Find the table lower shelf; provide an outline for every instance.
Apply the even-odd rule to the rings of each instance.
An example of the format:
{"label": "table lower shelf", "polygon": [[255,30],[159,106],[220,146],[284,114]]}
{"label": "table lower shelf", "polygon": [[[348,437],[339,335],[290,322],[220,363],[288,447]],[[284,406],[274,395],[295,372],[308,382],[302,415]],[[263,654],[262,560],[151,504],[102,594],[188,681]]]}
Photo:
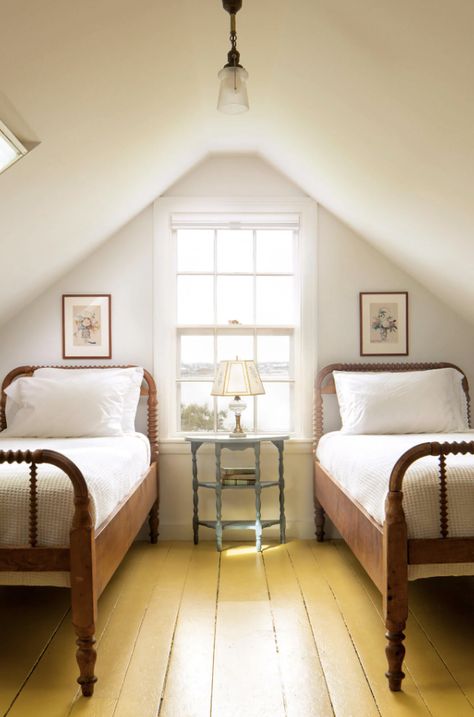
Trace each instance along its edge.
{"label": "table lower shelf", "polygon": [[[227,485],[223,483],[221,487],[222,490],[249,489],[255,490],[256,482],[249,483],[240,485]],[[208,488],[216,491],[218,484],[214,482],[209,482],[198,482],[198,487]],[[261,481],[260,486],[262,489],[270,487],[274,487],[280,485],[279,481]]]}
{"label": "table lower shelf", "polygon": [[[221,523],[222,528],[253,529],[255,530],[256,526],[256,520],[222,520]],[[261,526],[264,528],[274,525],[280,525],[280,519],[275,519],[273,520],[261,520]],[[216,529],[217,521],[213,520],[207,521],[198,521],[198,525],[214,529]]]}

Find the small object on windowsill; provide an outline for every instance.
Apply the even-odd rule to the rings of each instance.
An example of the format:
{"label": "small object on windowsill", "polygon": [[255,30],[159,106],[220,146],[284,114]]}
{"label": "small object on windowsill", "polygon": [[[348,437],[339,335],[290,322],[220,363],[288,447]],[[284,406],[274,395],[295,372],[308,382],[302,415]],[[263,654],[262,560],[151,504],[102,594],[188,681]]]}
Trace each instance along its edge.
{"label": "small object on windowsill", "polygon": [[228,320],[228,323],[232,325],[241,325],[241,322],[239,320],[233,319],[232,320]]}

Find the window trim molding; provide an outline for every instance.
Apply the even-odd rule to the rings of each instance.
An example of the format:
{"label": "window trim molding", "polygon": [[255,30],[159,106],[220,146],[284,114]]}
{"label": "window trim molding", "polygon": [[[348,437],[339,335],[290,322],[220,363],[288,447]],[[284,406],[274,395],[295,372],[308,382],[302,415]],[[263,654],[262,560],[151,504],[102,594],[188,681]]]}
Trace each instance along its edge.
{"label": "window trim molding", "polygon": [[0,165],[0,173],[5,171],[28,153],[27,149],[24,145],[12,131],[0,120],[0,136],[5,142],[11,146],[16,155],[5,165]]}
{"label": "window trim molding", "polygon": [[299,322],[295,332],[295,347],[298,346],[298,361],[295,365],[295,375],[300,377],[300,384],[295,393],[295,430],[292,436],[299,440],[310,440],[312,435],[312,397],[316,358],[317,336],[316,328],[317,310],[317,230],[318,220],[317,203],[308,197],[196,197],[192,196],[166,197],[156,199],[153,206],[153,304],[154,374],[160,389],[160,423],[164,440],[184,440],[170,430],[170,423],[176,409],[176,401],[174,393],[176,362],[175,324],[172,319],[176,314],[176,298],[174,286],[176,272],[175,255],[172,244],[172,217],[178,214],[189,215],[247,214],[254,213],[259,216],[281,214],[298,214],[300,223],[299,233],[301,245],[297,270],[301,283],[301,296]]}

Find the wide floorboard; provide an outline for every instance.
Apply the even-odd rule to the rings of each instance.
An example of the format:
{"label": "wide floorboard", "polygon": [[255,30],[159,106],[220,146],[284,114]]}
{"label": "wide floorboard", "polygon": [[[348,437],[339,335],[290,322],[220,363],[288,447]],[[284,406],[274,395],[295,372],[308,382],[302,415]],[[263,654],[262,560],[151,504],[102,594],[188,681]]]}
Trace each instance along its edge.
{"label": "wide floorboard", "polygon": [[343,542],[292,541],[285,545],[266,545],[260,555],[251,544],[227,544],[220,555],[211,541],[195,546],[189,543],[134,544],[99,602],[97,682],[94,698],[84,699],[77,690],[74,636],[70,621],[67,589],[0,587],[1,648],[0,653],[0,715],[11,717],[349,717],[391,716],[474,717],[474,578],[438,578],[411,583],[404,688],[402,693],[389,693],[385,677],[384,634],[379,593]]}

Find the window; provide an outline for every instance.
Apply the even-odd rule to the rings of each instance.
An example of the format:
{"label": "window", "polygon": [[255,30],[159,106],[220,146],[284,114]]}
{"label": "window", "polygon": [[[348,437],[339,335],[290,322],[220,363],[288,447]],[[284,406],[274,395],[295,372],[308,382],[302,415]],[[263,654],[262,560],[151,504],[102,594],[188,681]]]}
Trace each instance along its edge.
{"label": "window", "polygon": [[[300,437],[311,435],[311,393],[313,365],[313,272],[305,252],[301,228],[303,212],[286,211],[285,202],[265,202],[255,211],[258,200],[254,200],[249,209],[247,200],[235,203],[220,200],[181,199],[159,199],[155,204],[155,275],[156,279],[155,300],[156,321],[155,370],[160,387],[161,436],[178,437],[193,431],[228,431],[233,429],[234,416],[228,409],[229,399],[210,395],[218,361],[235,358],[252,359],[257,362],[265,390],[265,395],[245,398],[247,407],[242,417],[243,428],[250,432],[287,432]],[[175,211],[188,205],[199,205],[200,211]],[[315,221],[309,222],[307,211],[305,232],[315,228]],[[207,211],[215,202],[217,211]],[[228,205],[228,211],[222,211],[222,204]]]}
{"label": "window", "polygon": [[209,396],[218,361],[236,358],[253,359],[257,362],[265,390],[265,395],[246,399],[247,408],[242,417],[246,430],[254,432],[292,431],[293,408],[295,308],[298,303],[294,256],[297,246],[298,230],[297,217],[291,225],[280,225],[277,214],[263,226],[249,224],[249,218],[241,217],[243,226],[210,221],[207,227],[180,225],[179,221],[173,221],[173,237],[176,248],[177,366],[176,386],[178,413],[176,430],[185,432],[203,430],[230,430],[233,424],[233,415],[227,409],[229,399]]}
{"label": "window", "polygon": [[0,173],[2,172],[27,153],[26,149],[10,130],[0,121]]}

